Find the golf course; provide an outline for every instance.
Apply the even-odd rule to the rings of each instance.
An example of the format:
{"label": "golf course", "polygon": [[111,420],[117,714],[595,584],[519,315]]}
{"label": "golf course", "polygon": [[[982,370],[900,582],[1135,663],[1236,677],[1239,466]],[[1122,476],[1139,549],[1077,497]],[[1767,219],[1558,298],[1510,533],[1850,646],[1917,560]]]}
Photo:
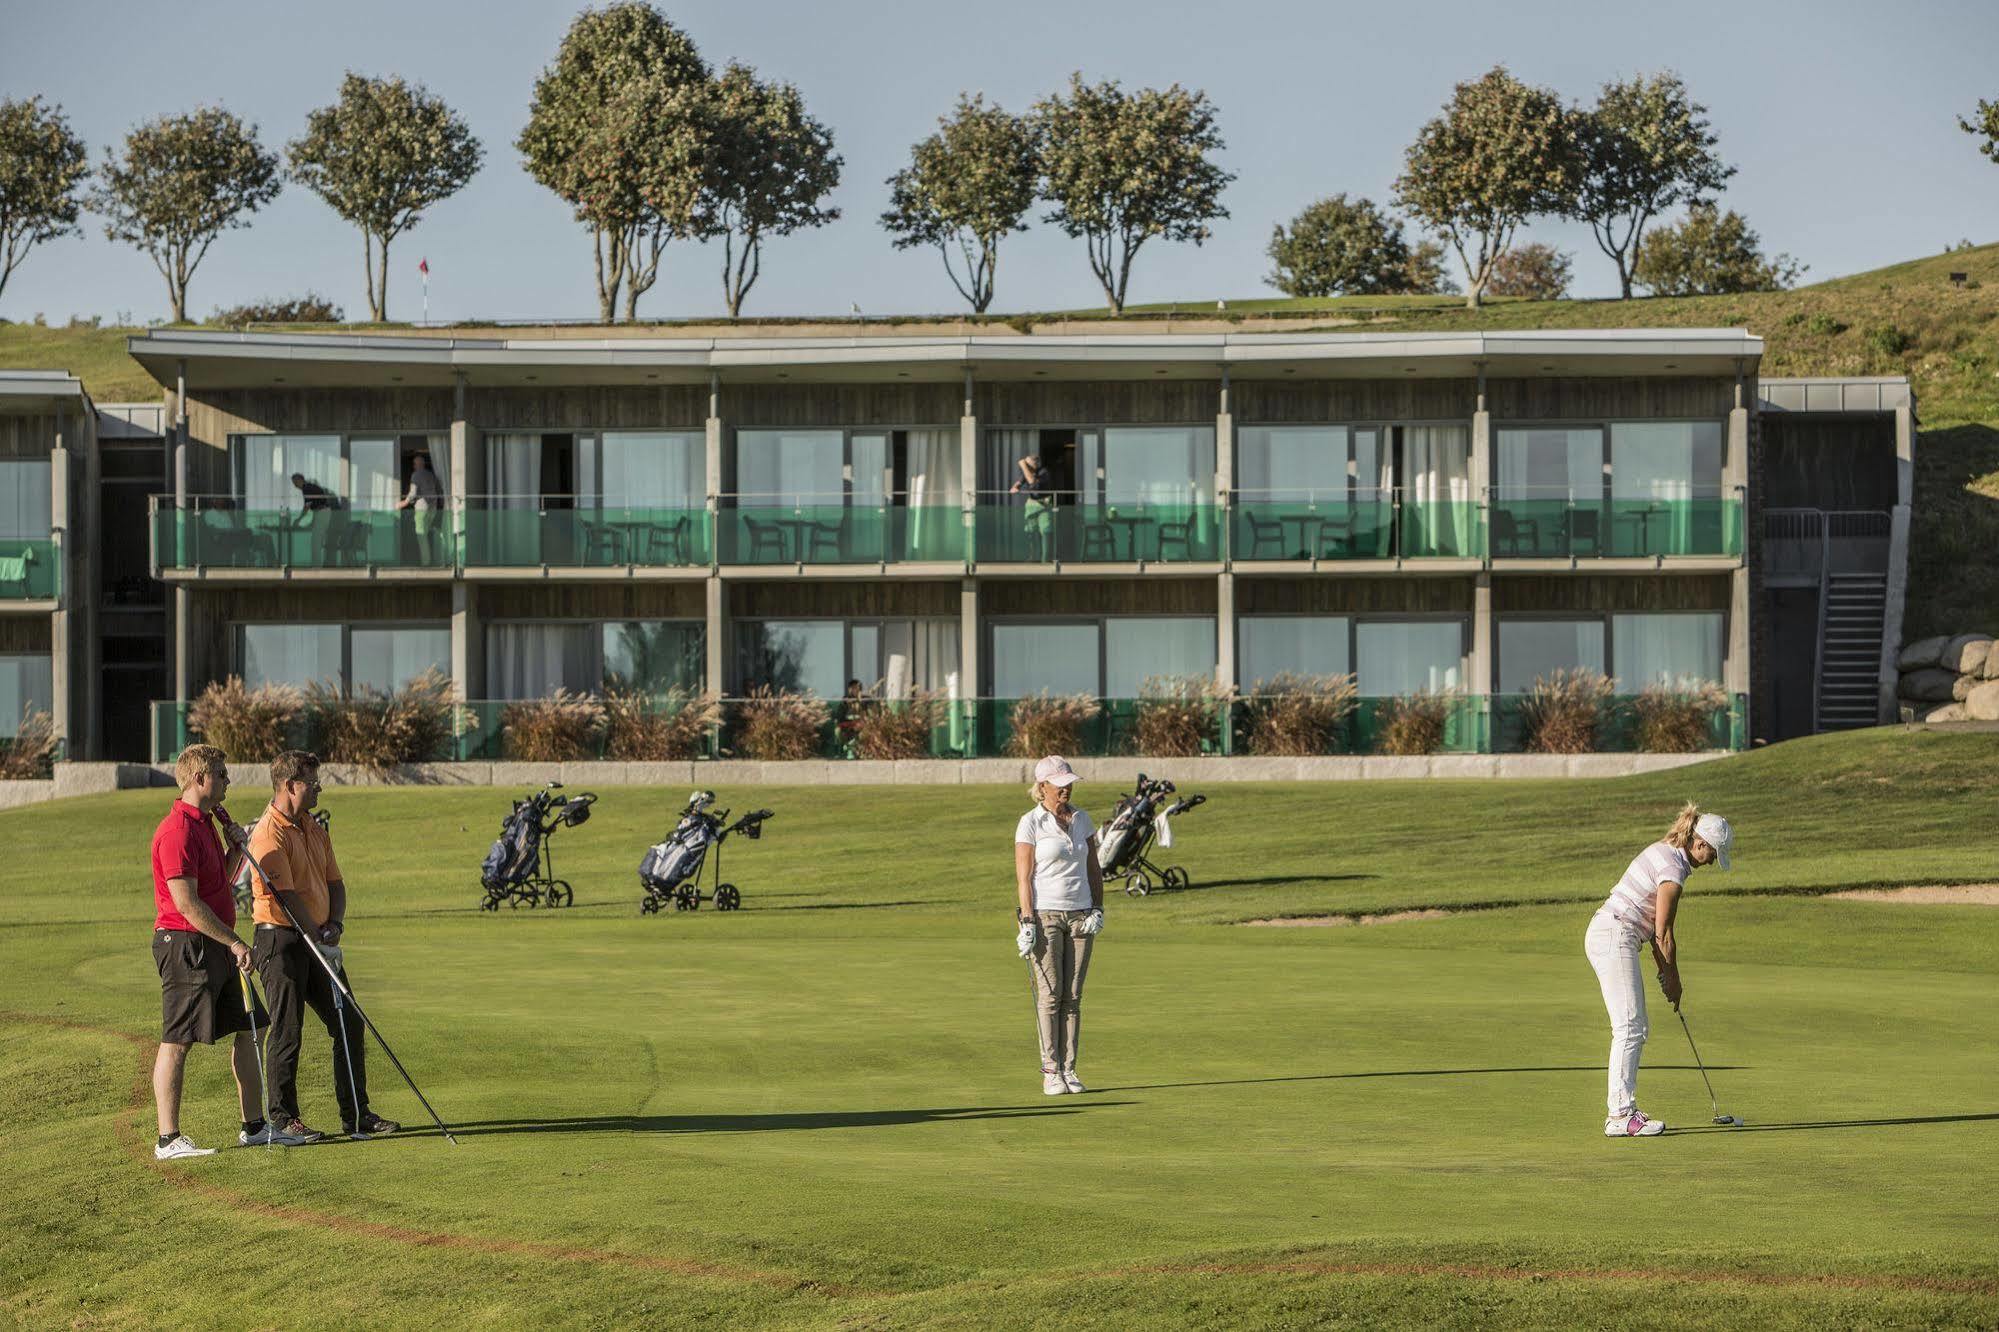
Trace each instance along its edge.
{"label": "golf course", "polygon": [[[638,859],[670,830],[687,791],[606,786],[589,822],[555,838],[570,909],[479,911],[478,864],[517,790],[330,786],[322,799],[349,890],[345,961],[359,999],[459,1140],[441,1138],[377,1046],[367,1055],[373,1106],[406,1126],[387,1140],[238,1149],[237,1112],[222,1048],[192,1052],[181,1127],[216,1156],[155,1163],[148,1069],[160,1034],[147,843],[175,794],[163,787],[0,812],[0,1322],[24,1326],[952,1328],[1078,1326],[1990,1327],[1999,1322],[1999,906],[1830,897],[1845,889],[1985,885],[1999,881],[1999,736],[1883,729],[1803,740],[1662,774],[1606,780],[1215,784],[1155,859],[1187,867],[1191,889],[1109,899],[1083,1008],[1081,1095],[1042,1094],[1026,970],[1014,949],[1011,831],[1029,799],[1021,786],[719,788],[721,805],[775,810],[761,840],[731,839],[722,856],[743,908],[639,915]],[[1685,1012],[1721,1109],[1747,1123],[1721,1128],[1679,1022],[1654,987],[1639,1103],[1670,1129],[1649,1140],[1602,1136],[1607,1022],[1582,935],[1612,882],[1690,798],[1734,821],[1735,869],[1695,873],[1678,915]],[[328,1038],[309,1017],[299,1085],[307,1122],[336,1129]],[[1102,821],[1119,791],[1085,769],[1076,802]],[[262,798],[245,786],[228,803],[246,821]]]}

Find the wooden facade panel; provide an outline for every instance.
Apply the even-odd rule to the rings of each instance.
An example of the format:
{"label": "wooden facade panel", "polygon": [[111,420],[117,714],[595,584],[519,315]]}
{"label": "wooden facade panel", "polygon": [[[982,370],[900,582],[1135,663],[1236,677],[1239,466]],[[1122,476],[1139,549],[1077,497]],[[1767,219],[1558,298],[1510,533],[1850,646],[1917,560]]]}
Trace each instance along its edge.
{"label": "wooden facade panel", "polygon": [[1217,587],[1214,579],[1143,579],[1125,580],[1066,578],[1050,580],[987,580],[979,587],[979,609],[981,616],[1150,615],[1211,615],[1217,612]]}
{"label": "wooden facade panel", "polygon": [[1434,578],[1238,578],[1234,586],[1237,614],[1373,614],[1396,615],[1469,613],[1473,610],[1474,584],[1470,577]]}
{"label": "wooden facade panel", "polygon": [[723,384],[721,396],[722,420],[737,429],[955,426],[963,412],[962,388],[952,384],[890,382],[875,384]]}
{"label": "wooden facade panel", "polygon": [[1564,613],[1695,610],[1727,610],[1730,604],[1731,582],[1729,574],[1651,574],[1639,576],[1493,576],[1492,599],[1495,615],[1543,611]]}
{"label": "wooden facade panel", "polygon": [[1471,379],[1411,379],[1403,380],[1233,380],[1231,387],[1231,409],[1237,425],[1390,421],[1470,421],[1476,406],[1476,385]]}
{"label": "wooden facade panel", "polygon": [[42,655],[52,651],[52,621],[49,615],[0,615],[0,653],[17,654],[37,653]]}
{"label": "wooden facade panel", "polygon": [[1687,419],[1724,419],[1734,406],[1734,379],[1718,377],[1553,377],[1525,379],[1488,379],[1487,404],[1496,426],[1509,421]]}
{"label": "wooden facade panel", "polygon": [[1220,408],[1220,380],[1105,381],[1054,381],[1042,383],[987,383],[975,385],[975,412],[982,426],[1148,425],[1213,423]]}
{"label": "wooden facade panel", "polygon": [[38,414],[0,415],[0,458],[46,458],[51,454],[62,427],[61,417],[54,413]]}
{"label": "wooden facade panel", "polygon": [[736,583],[728,587],[731,617],[859,618],[917,616],[957,617],[960,612],[960,584],[957,580],[872,583],[828,583],[815,580],[796,580],[784,582]]}
{"label": "wooden facade panel", "polygon": [[317,588],[289,587],[250,587],[199,591],[195,599],[209,614],[233,622],[341,623],[375,621],[446,621],[451,616],[451,590],[443,586],[370,585],[366,586]]}
{"label": "wooden facade panel", "polygon": [[229,493],[233,487],[227,455],[229,437],[234,434],[281,433],[351,434],[355,433],[438,434],[448,433],[452,419],[452,393],[449,389],[350,388],[212,390],[188,399],[189,487],[194,493]]}
{"label": "wooden facade panel", "polygon": [[472,388],[467,391],[466,411],[469,424],[482,431],[531,431],[560,432],[602,430],[704,430],[709,401],[705,387],[688,385],[606,386],[531,388]]}
{"label": "wooden facade panel", "polygon": [[487,621],[515,619],[552,620],[613,620],[702,619],[705,614],[705,589],[700,582],[625,582],[612,584],[567,584],[505,585],[480,587],[477,592],[479,612]]}

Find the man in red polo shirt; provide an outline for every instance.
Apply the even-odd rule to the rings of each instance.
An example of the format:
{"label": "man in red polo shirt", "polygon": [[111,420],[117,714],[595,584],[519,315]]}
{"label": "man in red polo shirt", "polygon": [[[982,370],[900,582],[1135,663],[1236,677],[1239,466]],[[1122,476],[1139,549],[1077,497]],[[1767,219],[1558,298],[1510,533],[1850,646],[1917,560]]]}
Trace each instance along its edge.
{"label": "man in red polo shirt", "polygon": [[250,1035],[251,1018],[237,973],[251,971],[251,951],[235,933],[235,903],[228,883],[242,853],[240,841],[226,854],[213,817],[229,786],[225,753],[212,745],[189,745],[177,758],[174,777],[182,793],[154,833],[151,852],[156,914],[152,950],[162,989],[162,1037],[152,1073],[159,1135],[154,1155],[162,1160],[211,1155],[214,1149],[198,1147],[180,1130],[179,1115],[185,1058],[192,1043],[211,1044],[233,1033],[233,1064],[243,1121],[239,1142],[264,1141],[265,1123],[257,1092],[258,1055]]}

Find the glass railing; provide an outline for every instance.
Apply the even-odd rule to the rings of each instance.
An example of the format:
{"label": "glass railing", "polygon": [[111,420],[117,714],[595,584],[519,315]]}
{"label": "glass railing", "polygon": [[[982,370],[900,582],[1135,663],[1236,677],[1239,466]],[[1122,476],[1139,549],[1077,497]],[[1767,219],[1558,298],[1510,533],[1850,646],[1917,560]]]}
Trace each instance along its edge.
{"label": "glass railing", "polygon": [[451,567],[455,561],[449,515],[442,510],[248,509],[228,496],[195,496],[179,507],[155,500],[153,538],[158,566],[164,569],[223,568],[276,570],[290,568],[319,569],[389,567]]}
{"label": "glass railing", "polygon": [[1495,495],[1490,506],[1492,558],[1633,558],[1687,556],[1739,556],[1743,549],[1743,506],[1738,498],[1655,499],[1566,497],[1516,493]]}
{"label": "glass railing", "polygon": [[[1598,709],[1594,741],[1588,753],[1669,752],[1657,736],[1648,739],[1640,726],[1636,694],[1612,696]],[[1697,750],[1740,750],[1746,746],[1747,696],[1736,693],[1689,728],[1698,732]],[[1508,753],[1528,752],[1531,738],[1528,717],[1529,695],[1494,695],[1491,700],[1493,751]],[[1661,728],[1677,735],[1681,727]]]}
{"label": "glass railing", "polygon": [[964,514],[961,504],[850,504],[832,500],[816,503],[781,504],[758,496],[725,496],[718,515],[720,564],[755,565],[932,562],[963,563],[965,556]]}
{"label": "glass railing", "polygon": [[1372,492],[1326,498],[1261,496],[1239,491],[1233,498],[1231,554],[1238,561],[1285,560],[1357,560],[1403,558],[1481,558],[1484,552],[1484,514],[1473,501],[1429,501],[1391,492]]}
{"label": "glass railing", "polygon": [[0,538],[0,601],[27,600],[51,600],[59,595],[61,587],[60,545],[53,537],[35,538]]}
{"label": "glass railing", "polygon": [[714,561],[711,517],[704,507],[623,507],[602,505],[598,496],[550,496],[518,499],[498,496],[470,496],[463,511],[462,564],[467,567],[539,567],[708,566]]}
{"label": "glass railing", "polygon": [[[914,724],[880,724],[907,718],[912,704],[902,700],[865,699],[856,701],[839,700],[829,704],[827,716],[802,746],[811,758],[848,760],[872,757],[957,759],[975,756],[972,741],[976,706],[969,700],[935,700],[927,727],[919,717]],[[760,751],[758,738],[751,733],[751,700],[736,698],[723,701],[723,721],[716,737],[716,755],[725,758],[756,758]]]}
{"label": "glass railing", "polygon": [[1109,504],[1076,504],[1074,495],[1060,494],[1030,498],[982,492],[976,510],[975,559],[983,563],[1188,563],[1221,561],[1225,544],[1223,508],[1211,502],[1140,502]]}

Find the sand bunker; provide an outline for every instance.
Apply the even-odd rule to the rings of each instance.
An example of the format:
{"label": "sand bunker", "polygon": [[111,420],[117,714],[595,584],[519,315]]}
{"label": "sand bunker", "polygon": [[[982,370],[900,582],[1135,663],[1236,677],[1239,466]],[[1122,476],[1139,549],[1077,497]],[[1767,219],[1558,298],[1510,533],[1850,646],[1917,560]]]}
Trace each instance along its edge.
{"label": "sand bunker", "polygon": [[1999,883],[1946,886],[1917,886],[1889,889],[1848,890],[1827,894],[1831,899],[1916,904],[1945,904],[1999,906]]}
{"label": "sand bunker", "polygon": [[1388,924],[1410,921],[1442,919],[1454,913],[1441,909],[1422,909],[1373,914],[1354,914],[1257,919],[1239,923],[1252,926],[1291,927],[1337,927]]}

